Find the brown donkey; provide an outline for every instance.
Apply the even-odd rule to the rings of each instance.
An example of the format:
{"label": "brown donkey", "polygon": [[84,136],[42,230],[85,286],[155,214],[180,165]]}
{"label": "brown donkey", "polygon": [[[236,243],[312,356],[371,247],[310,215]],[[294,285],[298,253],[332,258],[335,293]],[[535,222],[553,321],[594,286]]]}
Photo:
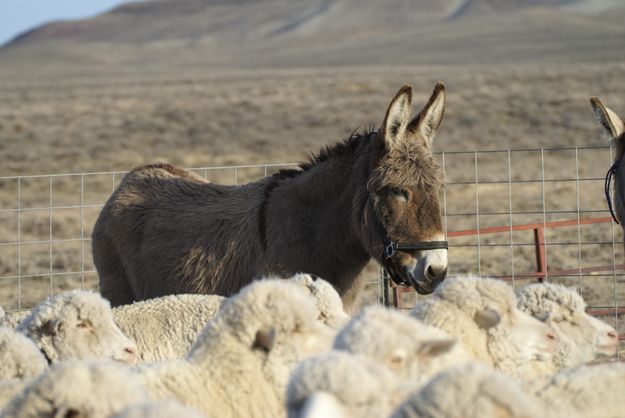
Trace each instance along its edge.
{"label": "brown donkey", "polygon": [[362,285],[356,277],[372,257],[386,265],[395,280],[410,283],[422,294],[428,294],[446,277],[448,252],[444,246],[431,245],[430,249],[406,250],[401,247],[393,256],[385,259],[383,253],[389,241],[404,243],[440,241],[443,237],[439,198],[443,175],[432,154],[431,147],[445,111],[445,86],[439,82],[425,107],[414,119],[410,120],[412,91],[411,86],[403,86],[391,102],[380,130],[353,135],[343,142],[325,149],[295,170],[285,170],[257,181],[239,186],[213,184],[194,174],[167,164],[156,164],[139,167],[127,174],[104,207],[94,227],[92,238],[94,262],[100,277],[101,293],[115,306],[149,298],[178,293],[232,294],[254,279],[269,275],[289,276],[298,272],[306,272],[328,279],[340,293],[347,308],[354,301]]}
{"label": "brown donkey", "polygon": [[615,177],[614,188],[614,212],[613,216],[625,231],[625,162],[623,162],[623,156],[625,152],[625,122],[614,112],[610,109],[604,106],[600,100],[596,97],[592,97],[590,101],[597,120],[606,130],[614,146],[614,163],[608,172],[606,179],[606,196],[611,213],[612,211],[612,204],[609,196],[611,177]]}

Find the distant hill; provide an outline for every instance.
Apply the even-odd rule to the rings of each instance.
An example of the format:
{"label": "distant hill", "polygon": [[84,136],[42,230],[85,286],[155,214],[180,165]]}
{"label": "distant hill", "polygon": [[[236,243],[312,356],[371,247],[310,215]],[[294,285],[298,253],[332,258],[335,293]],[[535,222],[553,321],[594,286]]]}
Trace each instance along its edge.
{"label": "distant hill", "polygon": [[0,63],[12,67],[32,68],[44,64],[48,66],[128,66],[149,64],[159,66],[201,65],[232,66],[270,66],[357,65],[510,62],[522,60],[576,60],[619,59],[625,56],[625,26],[622,22],[625,12],[625,1],[616,0],[263,0],[157,0],[127,4],[94,18],[50,23],[21,34],[0,49]]}

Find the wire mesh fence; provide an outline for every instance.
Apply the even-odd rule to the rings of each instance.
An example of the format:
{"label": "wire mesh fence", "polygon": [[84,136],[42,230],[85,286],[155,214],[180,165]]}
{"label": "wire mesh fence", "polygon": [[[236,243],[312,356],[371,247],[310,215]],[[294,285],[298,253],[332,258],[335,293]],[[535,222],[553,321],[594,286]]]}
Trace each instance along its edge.
{"label": "wire mesh fence", "polygon": [[[580,291],[592,312],[613,325],[624,335],[625,277],[621,229],[611,222],[603,194],[604,174],[613,161],[609,147],[573,148],[445,152],[436,154],[447,179],[442,194],[445,232],[449,241],[449,274],[469,273],[503,278],[517,287],[539,279],[563,283]],[[74,288],[98,289],[97,277],[91,257],[91,230],[102,206],[123,177],[124,172],[84,173],[0,177],[0,304],[8,311],[32,307],[48,295]],[[196,168],[190,169],[213,183],[239,184],[266,176],[284,168],[293,168],[295,163]],[[372,262],[363,273],[365,302],[390,301],[402,308],[409,308],[421,297],[414,293],[386,287],[381,269]]]}

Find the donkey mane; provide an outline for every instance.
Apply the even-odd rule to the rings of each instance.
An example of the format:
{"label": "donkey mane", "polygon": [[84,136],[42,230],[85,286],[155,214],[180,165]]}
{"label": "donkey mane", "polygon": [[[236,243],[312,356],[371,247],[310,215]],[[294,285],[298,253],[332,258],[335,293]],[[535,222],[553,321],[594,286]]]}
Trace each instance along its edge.
{"label": "donkey mane", "polygon": [[357,129],[352,132],[349,137],[335,144],[325,146],[316,154],[309,153],[308,161],[300,163],[299,166],[302,171],[306,171],[318,164],[327,161],[332,158],[341,156],[349,153],[353,153],[363,140],[370,140],[372,135],[378,132],[372,127],[365,127],[362,133],[359,133]]}

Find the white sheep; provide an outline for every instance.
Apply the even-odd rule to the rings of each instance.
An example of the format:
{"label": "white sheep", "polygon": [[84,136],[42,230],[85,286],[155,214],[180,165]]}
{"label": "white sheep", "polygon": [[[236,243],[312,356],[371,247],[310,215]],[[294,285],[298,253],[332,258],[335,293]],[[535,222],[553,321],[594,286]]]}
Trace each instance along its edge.
{"label": "white sheep", "polygon": [[48,364],[45,358],[37,346],[27,337],[9,328],[0,328],[0,380],[11,379],[25,379],[34,377],[47,370]]}
{"label": "white sheep", "polygon": [[480,363],[469,363],[443,370],[417,392],[410,396],[393,414],[390,418],[537,418],[546,416],[541,402],[533,396],[525,391],[519,382]]}
{"label": "white sheep", "polygon": [[[207,323],[216,314],[226,298],[216,295],[181,294],[161,297],[116,307],[112,310],[114,320],[124,334],[136,344],[139,363],[155,362],[184,357]],[[336,330],[350,319],[345,312],[339,295],[328,281],[306,274],[298,274],[289,278],[308,292],[315,300],[319,320]],[[5,318],[0,318],[0,325],[8,327],[17,327],[19,322],[30,315],[30,309],[5,314]],[[66,293],[56,296],[61,299],[72,295]]]}
{"label": "white sheep", "polygon": [[625,410],[623,392],[625,385],[625,363],[606,363],[592,366],[583,366],[578,368],[566,369],[546,379],[541,379],[541,383],[532,385],[533,394],[542,401],[545,411],[544,416],[575,418],[619,418],[625,416]]}
{"label": "white sheep", "polygon": [[147,394],[138,377],[128,368],[115,362],[67,361],[52,368],[46,373],[33,380],[16,396],[10,401],[2,411],[0,418],[55,418],[59,417],[106,418],[132,404],[147,400]]}
{"label": "white sheep", "polygon": [[29,308],[25,310],[21,310],[10,312],[3,312],[3,315],[0,315],[0,327],[13,328],[17,328],[20,322],[29,315],[31,311]]}
{"label": "white sheep", "polygon": [[329,348],[334,334],[330,328],[318,321],[313,299],[297,284],[284,280],[263,280],[252,283],[226,301],[216,316],[209,322],[185,359],[169,361],[143,367],[140,371],[142,379],[155,399],[173,398],[206,414],[216,411],[223,417],[245,416],[250,418],[284,415],[284,394],[290,373],[300,360]]}
{"label": "white sheep", "polygon": [[98,294],[90,291],[75,290],[50,297],[33,309],[29,316],[20,322],[17,331],[23,333],[33,341],[51,365],[69,359],[108,358],[130,364],[136,364],[136,347],[120,330],[114,322],[109,303]]}
{"label": "white sheep", "polygon": [[[166,400],[162,401],[149,401],[136,404],[130,406],[119,413],[110,418],[201,418],[204,416],[198,412],[183,405],[173,400]],[[217,410],[214,415],[215,416],[219,415]]]}
{"label": "white sheep", "polygon": [[[160,361],[184,357],[198,337],[208,321],[216,315],[226,298],[215,295],[182,294],[184,295],[170,295],[113,308],[114,319],[124,334],[137,344],[140,363]],[[349,318],[344,311],[340,297],[331,284],[324,280],[307,274],[298,274],[289,279],[302,287],[314,298],[318,319],[327,325],[336,329],[343,325]]]}
{"label": "white sheep", "polygon": [[201,333],[208,321],[215,316],[226,298],[215,295],[183,294],[179,295],[171,295],[147,300],[113,308],[113,317],[115,322],[124,334],[136,344],[139,358],[139,363],[163,361],[168,359],[183,358]]}
{"label": "white sheep", "polygon": [[417,384],[403,381],[387,368],[370,358],[341,351],[331,351],[302,361],[292,373],[287,390],[287,406],[288,418],[300,418],[309,417],[316,411],[325,411],[328,406],[334,415],[349,418],[376,418],[388,416],[397,406],[406,395],[416,388]]}
{"label": "white sheep", "polygon": [[564,286],[550,283],[538,283],[525,286],[517,290],[518,305],[521,310],[545,322],[554,330],[558,339],[558,348],[551,361],[547,362],[536,363],[536,366],[544,369],[546,373],[554,373],[564,368],[577,366],[593,361],[599,357],[614,354],[618,343],[618,335],[614,328],[586,313],[586,304],[580,295],[575,291]]}
{"label": "white sheep", "polygon": [[11,378],[13,379],[0,380],[0,413],[6,404],[18,394],[34,379],[32,378],[23,379],[17,378]]}
{"label": "white sheep", "polygon": [[454,364],[470,361],[471,356],[466,350],[463,345],[443,331],[402,313],[379,306],[370,306],[354,317],[338,334],[334,343],[334,348],[369,357],[379,362],[395,372],[402,378],[422,382],[429,379],[437,372]]}
{"label": "white sheep", "polygon": [[319,319],[331,328],[338,329],[346,323],[349,319],[349,315],[345,312],[341,298],[339,294],[329,282],[318,277],[308,274],[301,273],[293,276],[289,279],[305,288],[315,300],[315,302],[319,315]]}
{"label": "white sheep", "polygon": [[516,297],[512,288],[501,280],[466,276],[450,278],[437,287],[432,296],[418,303],[411,312],[413,316],[430,325],[435,326],[460,339],[473,358],[486,363],[513,376],[528,380],[537,377],[532,364],[537,361],[548,361],[555,351],[557,342],[554,332],[543,323],[518,309]]}

